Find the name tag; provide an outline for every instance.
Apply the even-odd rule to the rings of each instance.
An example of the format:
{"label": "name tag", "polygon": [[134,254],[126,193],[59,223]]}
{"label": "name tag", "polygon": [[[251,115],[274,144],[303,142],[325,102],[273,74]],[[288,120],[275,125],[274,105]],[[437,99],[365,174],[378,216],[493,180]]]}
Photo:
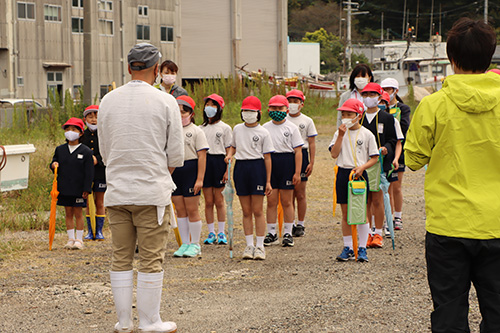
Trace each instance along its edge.
{"label": "name tag", "polygon": [[381,123],[379,124],[378,125],[378,133],[383,133],[384,129],[384,125],[385,124]]}
{"label": "name tag", "polygon": [[83,155],[82,154],[78,154],[77,157],[77,159],[83,159]]}

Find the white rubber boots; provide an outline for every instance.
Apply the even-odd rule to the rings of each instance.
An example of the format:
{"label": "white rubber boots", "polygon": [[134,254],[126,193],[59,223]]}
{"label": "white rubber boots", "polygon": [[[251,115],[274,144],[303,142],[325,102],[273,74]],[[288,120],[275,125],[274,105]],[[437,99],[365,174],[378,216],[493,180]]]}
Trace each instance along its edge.
{"label": "white rubber boots", "polygon": [[[144,273],[138,272],[137,285],[137,307],[139,318],[139,332],[173,333],[177,331],[177,325],[173,322],[162,322],[159,314],[161,299],[164,272],[156,273]],[[115,272],[111,270],[110,275],[111,283],[118,320],[115,326],[115,332],[120,333],[126,333],[133,332],[132,307],[133,281],[133,271]]]}

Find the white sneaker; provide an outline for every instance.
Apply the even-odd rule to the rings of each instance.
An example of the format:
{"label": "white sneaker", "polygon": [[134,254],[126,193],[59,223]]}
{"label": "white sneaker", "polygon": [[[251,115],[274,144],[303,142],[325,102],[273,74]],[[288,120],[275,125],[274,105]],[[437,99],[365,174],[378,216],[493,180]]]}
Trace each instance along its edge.
{"label": "white sneaker", "polygon": [[253,246],[247,246],[244,251],[243,254],[242,259],[254,259],[254,255],[255,247]]}
{"label": "white sneaker", "polygon": [[82,240],[77,239],[73,241],[75,242],[74,243],[72,249],[75,250],[82,250],[84,246]]}
{"label": "white sneaker", "polygon": [[74,244],[75,240],[73,239],[69,239],[65,246],[64,245],[64,249],[73,249]]}
{"label": "white sneaker", "polygon": [[254,256],[253,259],[256,260],[265,260],[266,257],[265,250],[263,247],[256,247],[254,252]]}

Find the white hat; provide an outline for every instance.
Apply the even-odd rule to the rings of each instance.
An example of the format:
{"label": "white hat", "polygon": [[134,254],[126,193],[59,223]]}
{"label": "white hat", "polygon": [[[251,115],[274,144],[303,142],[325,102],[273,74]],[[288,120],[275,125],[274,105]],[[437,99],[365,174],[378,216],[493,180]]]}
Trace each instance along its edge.
{"label": "white hat", "polygon": [[384,88],[392,88],[399,89],[399,84],[397,80],[393,78],[385,78],[381,83],[381,87]]}

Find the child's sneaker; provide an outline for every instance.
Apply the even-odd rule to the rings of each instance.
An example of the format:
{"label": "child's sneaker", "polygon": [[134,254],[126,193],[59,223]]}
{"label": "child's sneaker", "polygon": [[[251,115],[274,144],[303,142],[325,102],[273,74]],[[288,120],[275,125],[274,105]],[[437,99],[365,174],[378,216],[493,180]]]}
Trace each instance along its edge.
{"label": "child's sneaker", "polygon": [[294,225],[292,229],[292,236],[295,237],[301,237],[305,235],[305,227],[302,225]]}
{"label": "child's sneaker", "polygon": [[64,245],[64,249],[73,249],[75,240],[73,239],[69,239],[65,246]]}
{"label": "child's sneaker", "polygon": [[249,244],[244,250],[242,257],[242,259],[252,259],[254,258],[254,254],[255,250],[254,246],[250,246]]}
{"label": "child's sneaker", "polygon": [[276,244],[280,243],[279,242],[277,234],[274,234],[268,233],[265,238],[264,241],[264,246],[268,246]]}
{"label": "child's sneaker", "polygon": [[256,260],[265,260],[266,257],[265,250],[263,247],[257,247],[256,249],[255,247],[254,255],[253,259]]}
{"label": "child's sneaker", "polygon": [[385,223],[384,225],[384,229],[385,237],[387,238],[391,238],[391,234],[389,228]]}
{"label": "child's sneaker", "polygon": [[368,236],[367,245],[366,243],[366,248],[370,248],[371,246],[371,244],[373,240],[373,236],[374,235],[370,234]]}
{"label": "child's sneaker", "polygon": [[294,241],[292,236],[288,233],[287,233],[283,235],[282,246],[285,247],[293,247],[294,245]]}
{"label": "child's sneaker", "polygon": [[201,249],[200,245],[193,243],[189,245],[187,249],[183,254],[184,257],[195,257],[200,254],[201,254]]}
{"label": "child's sneaker", "polygon": [[355,259],[354,252],[354,251],[347,246],[345,247],[344,247],[340,255],[336,257],[337,261],[344,261],[353,260]]}
{"label": "child's sneaker", "polygon": [[395,218],[394,221],[394,229],[397,230],[401,230],[403,227],[403,223],[401,219],[402,218]]}
{"label": "child's sneaker", "polygon": [[207,239],[204,240],[204,244],[214,244],[216,240],[216,236],[215,233],[210,232],[207,238]]}
{"label": "child's sneaker", "polygon": [[221,232],[222,233],[219,233],[217,237],[218,237],[218,244],[221,245],[227,245],[227,239],[225,234]]}
{"label": "child's sneaker", "polygon": [[376,233],[373,237],[371,242],[370,245],[371,248],[382,248],[383,246],[383,237],[381,235],[377,234]]}
{"label": "child's sneaker", "polygon": [[78,239],[74,240],[74,243],[72,249],[75,250],[82,250],[84,246],[83,245],[83,241],[81,240]]}
{"label": "child's sneaker", "polygon": [[187,244],[183,243],[179,248],[178,250],[174,252],[173,256],[176,257],[183,257],[184,254],[187,249],[188,249],[189,245],[190,244]]}
{"label": "child's sneaker", "polygon": [[360,262],[367,262],[369,261],[367,256],[367,252],[365,247],[358,247],[358,254],[357,261]]}

